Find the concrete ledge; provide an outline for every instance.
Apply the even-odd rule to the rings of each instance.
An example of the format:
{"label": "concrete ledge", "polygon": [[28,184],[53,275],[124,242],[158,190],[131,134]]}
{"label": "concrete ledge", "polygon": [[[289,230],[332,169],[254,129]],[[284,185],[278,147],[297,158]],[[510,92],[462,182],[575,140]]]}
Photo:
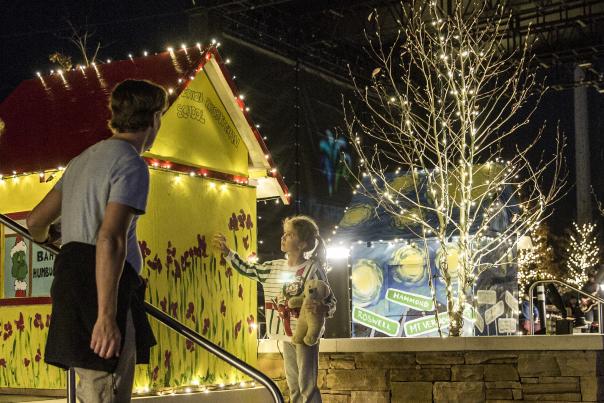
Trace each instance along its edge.
{"label": "concrete ledge", "polygon": [[[604,335],[596,334],[577,334],[573,335],[531,336],[502,336],[480,337],[438,338],[365,338],[343,339],[321,339],[320,351],[326,353],[380,352],[448,351],[517,351],[546,350],[575,351],[604,350]],[[281,344],[278,349],[277,340],[259,340],[258,353],[278,353],[281,349]]]}

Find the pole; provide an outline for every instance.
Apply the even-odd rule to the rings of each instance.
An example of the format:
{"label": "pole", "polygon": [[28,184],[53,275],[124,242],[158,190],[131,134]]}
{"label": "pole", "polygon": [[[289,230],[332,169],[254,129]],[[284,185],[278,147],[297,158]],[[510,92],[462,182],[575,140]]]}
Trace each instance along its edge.
{"label": "pole", "polygon": [[[590,222],[592,211],[590,190],[591,186],[590,163],[590,153],[588,119],[589,119],[587,97],[587,88],[578,84],[574,89],[574,112],[575,142],[576,195],[577,209],[577,222],[580,225]],[[585,74],[583,70],[580,66],[576,66],[574,72],[574,77],[576,85],[584,80]]]}

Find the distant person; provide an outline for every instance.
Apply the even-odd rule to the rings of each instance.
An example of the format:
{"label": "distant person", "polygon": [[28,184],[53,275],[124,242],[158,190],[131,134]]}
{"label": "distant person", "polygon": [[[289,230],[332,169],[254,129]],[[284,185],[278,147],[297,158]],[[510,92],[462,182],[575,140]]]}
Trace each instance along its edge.
{"label": "distant person", "polygon": [[[275,260],[259,264],[251,264],[244,261],[234,252],[229,249],[224,234],[214,235],[213,245],[224,254],[238,272],[263,284],[265,303],[265,316],[267,320],[267,332],[270,338],[283,341],[283,355],[286,377],[290,393],[291,403],[321,403],[321,396],[317,385],[319,352],[319,342],[311,346],[304,344],[292,344],[291,337],[295,332],[299,311],[289,308],[287,302],[290,297],[297,296],[303,292],[305,281],[309,279],[318,279],[327,282],[326,269],[326,250],[317,225],[312,218],[305,216],[295,216],[286,219],[283,224],[283,234],[281,238],[281,251],[286,254],[286,259]],[[323,311],[330,318],[335,312],[336,300],[332,292],[325,305],[315,305],[314,309]],[[307,259],[304,254],[312,254]]]}
{"label": "distant person", "polygon": [[149,188],[149,173],[147,165],[141,155],[151,147],[160,127],[160,119],[167,106],[167,96],[164,89],[147,81],[127,80],[115,86],[110,99],[111,118],[109,123],[113,136],[90,147],[70,162],[58,183],[33,210],[27,219],[27,225],[35,241],[41,243],[53,243],[56,237],[48,235],[52,225],[60,216],[63,245],[54,265],[54,278],[51,289],[52,305],[52,317],[45,352],[45,362],[65,369],[73,367],[79,376],[77,399],[85,403],[109,402],[114,403],[130,402],[131,397],[135,363],[148,363],[150,348],[155,341],[143,307],[144,295],[144,284],[139,276],[142,260],[136,237],[136,223],[139,216],[145,213]]}

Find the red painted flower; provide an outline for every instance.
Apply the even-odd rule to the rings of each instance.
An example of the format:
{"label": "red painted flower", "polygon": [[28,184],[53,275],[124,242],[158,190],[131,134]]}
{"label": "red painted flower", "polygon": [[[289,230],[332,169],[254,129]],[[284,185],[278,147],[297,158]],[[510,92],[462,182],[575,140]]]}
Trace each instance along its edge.
{"label": "red painted flower", "polygon": [[207,334],[208,331],[210,326],[210,322],[209,318],[205,318],[204,320],[203,318],[203,326],[202,333],[203,335]]}
{"label": "red painted flower", "polygon": [[142,240],[144,241],[139,241],[139,246],[143,259],[144,259],[150,255],[151,251],[148,247],[146,241]]}
{"label": "red painted flower", "polygon": [[249,236],[245,236],[241,239],[243,239],[244,247],[245,249],[249,249]]}
{"label": "red painted flower", "polygon": [[168,246],[166,250],[167,255],[173,257],[177,256],[176,255],[176,248],[172,246],[172,245],[171,241],[168,241]]}
{"label": "red painted flower", "polygon": [[167,302],[166,298],[164,296],[163,300],[160,301],[160,306],[163,312],[166,312]]}
{"label": "red painted flower", "polygon": [[175,303],[170,303],[170,307],[169,310],[172,316],[174,317],[178,316],[177,315],[178,302],[173,302]]}
{"label": "red painted flower", "polygon": [[189,302],[186,314],[186,318],[189,319],[190,319],[194,322],[195,322],[194,307],[194,306],[193,302]]}
{"label": "red painted flower", "polygon": [[238,293],[238,297],[241,299],[243,299],[243,291],[244,291],[242,286],[243,285],[239,284]]}
{"label": "red painted flower", "polygon": [[180,279],[181,277],[181,267],[178,261],[174,260],[174,264],[175,268],[173,271],[173,274],[176,279]]}
{"label": "red painted flower", "polygon": [[38,313],[35,314],[34,323],[34,327],[41,329],[44,329],[44,324],[42,320],[42,316]]}
{"label": "red painted flower", "polygon": [[234,329],[234,338],[237,338],[241,330],[242,326],[242,322],[240,319],[235,326]]}
{"label": "red painted flower", "polygon": [[22,313],[19,314],[19,319],[15,321],[15,322],[17,329],[17,330],[22,331],[24,330],[24,318]]}
{"label": "red painted flower", "polygon": [[205,235],[204,236],[200,236],[198,233],[197,237],[198,241],[198,247],[201,254],[200,256],[203,257],[208,257],[207,253],[206,255],[207,245]]}
{"label": "red painted flower", "polygon": [[51,316],[52,315],[48,314],[46,316],[46,324],[45,322],[46,327],[49,327],[50,325],[51,320]]}
{"label": "red painted flower", "polygon": [[171,352],[167,350],[165,350],[165,355],[164,366],[167,368],[169,368],[171,363],[170,361],[171,359]]}
{"label": "red painted flower", "polygon": [[246,219],[246,215],[243,209],[240,209],[240,213],[237,217],[240,229],[241,228],[245,228]]}
{"label": "red painted flower", "polygon": [[6,360],[4,358],[0,358],[0,367],[6,368]]}
{"label": "red painted flower", "polygon": [[226,305],[223,299],[221,302],[220,312],[224,317],[226,314]]}
{"label": "red painted flower", "polygon": [[222,266],[226,266],[226,260],[224,256],[225,255],[221,253],[220,256],[220,260],[219,265]]}
{"label": "red painted flower", "polygon": [[157,380],[159,372],[159,368],[157,365],[153,370],[151,376],[152,380],[155,381]]}
{"label": "red painted flower", "polygon": [[237,217],[234,212],[232,214],[229,220],[228,226],[229,230],[236,231],[238,230],[238,222]]}
{"label": "red painted flower", "polygon": [[41,360],[41,353],[40,348],[38,348],[36,353],[35,358],[34,358],[37,363]]}
{"label": "red painted flower", "polygon": [[246,228],[247,229],[252,229],[253,227],[253,222],[250,214],[247,214],[246,223],[245,222]]}
{"label": "red painted flower", "polygon": [[157,254],[156,254],[152,260],[147,261],[147,265],[153,270],[158,271],[156,272],[161,273],[162,272],[163,266],[161,261]]}
{"label": "red painted flower", "polygon": [[190,262],[188,261],[189,257],[189,254],[187,250],[184,255],[181,256],[180,261],[182,269],[184,272],[190,266]]}
{"label": "red painted flower", "polygon": [[227,278],[232,277],[233,273],[232,269],[229,265],[227,268],[226,266],[225,274]]}
{"label": "red painted flower", "polygon": [[3,340],[7,340],[12,334],[13,333],[12,326],[10,322],[8,322],[4,324],[4,329]]}
{"label": "red painted flower", "polygon": [[194,351],[195,346],[193,342],[191,340],[187,339],[185,340],[186,346],[187,351]]}
{"label": "red painted flower", "polygon": [[24,366],[27,367],[28,367],[31,361],[27,358],[24,358],[23,363],[24,361]]}
{"label": "red painted flower", "polygon": [[253,331],[255,326],[253,326],[255,323],[254,316],[252,315],[250,315],[246,320],[248,324],[248,333],[250,333],[250,335]]}

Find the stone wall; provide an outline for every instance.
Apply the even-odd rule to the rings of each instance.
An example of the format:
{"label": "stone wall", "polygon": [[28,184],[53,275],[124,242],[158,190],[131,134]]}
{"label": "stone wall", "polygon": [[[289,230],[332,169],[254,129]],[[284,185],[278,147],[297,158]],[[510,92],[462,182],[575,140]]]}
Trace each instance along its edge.
{"label": "stone wall", "polygon": [[[324,352],[320,354],[319,383],[324,403],[469,402],[573,401],[604,402],[604,374],[602,350],[586,351],[523,351],[403,352]],[[258,361],[259,369],[265,372],[276,381],[287,398],[288,394],[281,355],[277,353],[260,353]]]}

